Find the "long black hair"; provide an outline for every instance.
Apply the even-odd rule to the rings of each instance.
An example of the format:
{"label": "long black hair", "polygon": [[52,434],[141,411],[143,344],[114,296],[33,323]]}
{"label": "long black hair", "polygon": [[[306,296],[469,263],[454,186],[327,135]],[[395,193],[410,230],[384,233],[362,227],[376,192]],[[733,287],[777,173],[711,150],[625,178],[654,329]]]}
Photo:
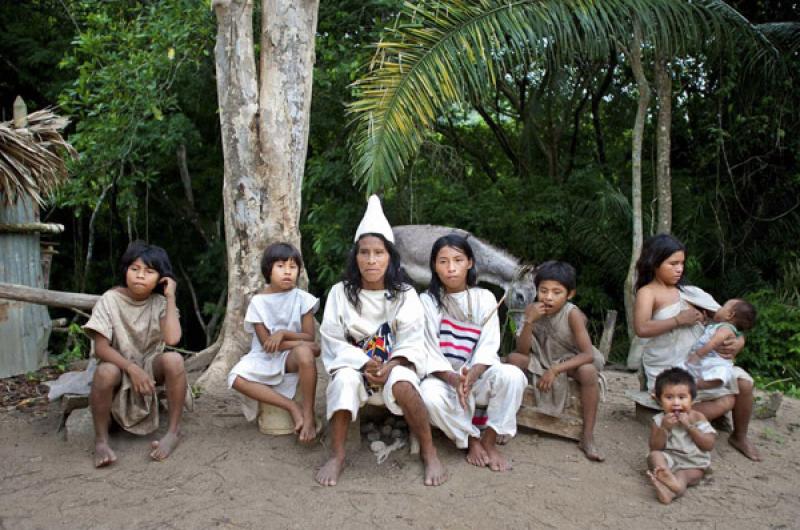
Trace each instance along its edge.
{"label": "long black hair", "polygon": [[[146,266],[155,270],[159,273],[159,280],[164,277],[168,277],[176,280],[169,257],[163,248],[155,245],[151,245],[139,240],[130,243],[120,260],[120,275],[121,285],[127,287],[127,271],[131,264],[139,258]],[[158,283],[153,291],[159,294],[163,294],[164,284]]]}
{"label": "long black hair", "polygon": [[445,247],[451,247],[459,251],[467,256],[472,261],[472,265],[467,273],[466,284],[468,288],[477,285],[477,274],[476,263],[473,250],[465,237],[455,234],[448,234],[437,239],[432,246],[429,263],[431,274],[431,280],[429,285],[427,291],[435,300],[437,307],[441,306],[441,301],[442,283],[436,272],[435,266],[439,251]]}
{"label": "long black hair", "polygon": [[[637,278],[634,290],[637,291],[642,287],[651,282],[655,276],[655,270],[668,258],[675,253],[681,251],[686,257],[686,247],[676,238],[668,234],[658,234],[649,238],[644,242],[641,254],[636,264]],[[685,267],[684,272],[677,284],[679,288],[684,285],[685,277]]]}
{"label": "long black hair", "polygon": [[388,291],[387,298],[391,299],[395,297],[398,292],[410,289],[410,282],[402,267],[400,255],[395,246],[382,235],[377,233],[364,233],[353,245],[348,255],[346,266],[343,276],[344,289],[349,302],[360,312],[361,306],[358,297],[362,288],[362,279],[357,260],[360,241],[365,237],[372,236],[380,239],[389,254],[390,260],[384,278],[384,288]]}

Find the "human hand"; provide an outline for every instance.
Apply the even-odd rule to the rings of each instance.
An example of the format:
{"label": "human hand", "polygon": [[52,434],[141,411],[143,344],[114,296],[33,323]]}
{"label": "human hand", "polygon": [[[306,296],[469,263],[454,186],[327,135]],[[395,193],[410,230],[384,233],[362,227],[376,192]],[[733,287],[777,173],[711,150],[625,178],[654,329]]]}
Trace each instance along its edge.
{"label": "human hand", "polygon": [[284,331],[278,331],[271,334],[264,343],[263,347],[266,352],[273,353],[279,351],[280,344],[284,341]]}
{"label": "human hand", "polygon": [[533,302],[526,307],[525,312],[525,321],[528,323],[532,323],[538,320],[545,315],[545,307],[543,303],[539,302]]}
{"label": "human hand", "polygon": [[141,395],[152,395],[155,391],[155,382],[143,369],[131,361],[125,369],[125,370],[131,380],[131,383],[134,391]]}
{"label": "human hand", "polygon": [[163,293],[165,297],[170,298],[174,298],[176,293],[176,281],[169,277],[165,276],[160,279],[158,283],[163,286]]}
{"label": "human hand", "polygon": [[471,390],[473,382],[470,376],[470,372],[466,366],[462,366],[460,371],[458,373],[458,378],[456,386],[456,391],[459,403],[466,410],[468,406],[468,400]]}
{"label": "human hand", "polygon": [[696,365],[700,363],[700,356],[695,353],[691,353],[687,359],[687,364],[689,364]]}
{"label": "human hand", "polygon": [[738,337],[729,337],[719,346],[716,349],[720,356],[726,359],[733,361],[741,350],[742,350],[745,344],[745,339],[743,335]]}
{"label": "human hand", "polygon": [[663,418],[661,424],[661,428],[662,428],[670,432],[674,426],[675,427],[679,422],[677,413],[666,413]]}
{"label": "human hand", "polygon": [[682,311],[675,317],[678,325],[682,326],[691,325],[703,321],[703,314],[693,306]]}
{"label": "human hand", "polygon": [[[387,381],[391,371],[395,365],[393,362],[381,363],[373,359],[370,359],[365,367],[364,373],[367,380],[372,386],[383,386]],[[374,364],[370,364],[371,360]]]}
{"label": "human hand", "polygon": [[689,414],[685,412],[681,412],[677,414],[677,420],[684,428],[688,429],[691,425],[689,418]]}
{"label": "human hand", "polygon": [[548,392],[552,389],[553,383],[558,374],[553,367],[545,372],[542,377],[538,379],[537,383],[537,387],[540,391],[544,392]]}

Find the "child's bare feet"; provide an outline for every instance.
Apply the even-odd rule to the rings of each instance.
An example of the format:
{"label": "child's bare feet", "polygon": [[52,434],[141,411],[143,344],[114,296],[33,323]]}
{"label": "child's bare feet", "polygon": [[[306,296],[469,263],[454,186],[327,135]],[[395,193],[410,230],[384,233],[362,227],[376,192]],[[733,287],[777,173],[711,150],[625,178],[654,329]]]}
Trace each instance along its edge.
{"label": "child's bare feet", "polygon": [[647,475],[656,490],[657,496],[659,501],[664,504],[670,504],[677,495],[672,491],[651,472],[647,470]]}
{"label": "child's bare feet", "polygon": [[154,460],[161,461],[170,456],[170,455],[177,446],[179,441],[179,433],[177,432],[168,431],[162,439],[151,443],[152,450],[149,456]]}
{"label": "child's bare feet", "polygon": [[112,451],[107,442],[103,441],[104,442],[96,442],[94,462],[96,468],[104,467],[113,464],[117,458],[114,452]]}
{"label": "child's bare feet", "polygon": [[728,438],[729,444],[748,458],[754,461],[761,462],[762,458],[759,452],[753,443],[747,437],[739,438],[732,435]]}
{"label": "child's bare feet", "polygon": [[444,484],[449,478],[447,471],[445,467],[438,458],[438,456],[435,452],[428,455],[423,455],[423,460],[425,471],[424,484],[427,486],[438,486]]}
{"label": "child's bare feet", "polygon": [[321,467],[317,471],[315,475],[315,480],[320,484],[324,486],[336,486],[339,477],[345,466],[345,459],[343,455],[341,457],[337,456],[333,456]]}
{"label": "child's bare feet", "polygon": [[468,438],[468,452],[466,458],[467,462],[478,467],[484,467],[489,465],[489,456],[479,439],[471,437]]}
{"label": "child's bare feet", "polygon": [[310,413],[303,413],[302,425],[297,439],[302,443],[311,443],[316,437],[316,426],[313,411]]}
{"label": "child's bare feet", "polygon": [[593,440],[586,438],[577,445],[583,451],[586,456],[590,461],[603,462],[606,458],[595,444]]}
{"label": "child's bare feet", "polygon": [[304,417],[303,412],[299,405],[293,401],[290,401],[288,411],[291,415],[294,422],[294,433],[299,435],[303,429],[304,423]]}
{"label": "child's bare feet", "polygon": [[677,494],[681,493],[683,489],[676,476],[668,469],[662,466],[657,466],[653,469],[652,473],[656,478],[674,493]]}
{"label": "child's bare feet", "polygon": [[499,472],[510,471],[513,467],[511,462],[508,458],[498,451],[497,447],[493,444],[487,444],[483,444],[489,459],[488,465],[491,470]]}

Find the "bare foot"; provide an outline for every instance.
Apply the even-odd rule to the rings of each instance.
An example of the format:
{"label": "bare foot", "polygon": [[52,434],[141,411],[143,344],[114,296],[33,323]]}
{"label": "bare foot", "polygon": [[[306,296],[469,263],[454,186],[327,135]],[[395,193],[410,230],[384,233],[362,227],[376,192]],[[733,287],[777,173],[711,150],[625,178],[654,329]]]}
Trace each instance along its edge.
{"label": "bare foot", "polygon": [[302,425],[297,439],[302,443],[311,443],[316,437],[316,428],[313,410],[310,414],[303,413]]}
{"label": "bare foot", "polygon": [[513,467],[511,461],[501,453],[499,452],[494,444],[483,444],[489,459],[488,467],[493,471],[501,472],[510,471]]}
{"label": "bare foot", "polygon": [[[292,401],[288,410],[290,413],[295,424],[294,427],[294,433],[300,435],[303,429],[304,425],[304,417],[303,412],[299,405]],[[313,419],[311,428],[314,430]]]}
{"label": "bare foot", "polygon": [[478,467],[484,467],[489,465],[489,456],[479,439],[471,437],[468,438],[468,452],[466,458],[467,462]]}
{"label": "bare foot", "polygon": [[652,473],[655,478],[677,495],[682,491],[682,488],[674,474],[668,469],[662,466],[658,466],[653,469]]}
{"label": "bare foot", "polygon": [[656,493],[659,501],[664,504],[670,504],[676,495],[650,471],[647,471],[647,475],[656,490]]}
{"label": "bare foot", "polygon": [[324,486],[336,486],[339,477],[345,466],[345,461],[344,456],[340,457],[332,456],[323,466],[318,469],[315,475],[315,480],[320,484]]}
{"label": "bare foot", "polygon": [[590,461],[602,462],[605,460],[605,456],[602,453],[596,446],[592,440],[579,442],[578,446],[584,453]]}
{"label": "bare foot", "polygon": [[167,458],[177,446],[179,441],[179,434],[176,432],[170,432],[168,431],[162,439],[158,441],[153,441],[151,444],[152,450],[149,456],[154,460],[161,461]]}
{"label": "bare foot", "polygon": [[435,452],[425,457],[423,455],[423,459],[425,470],[424,484],[427,486],[438,486],[443,484],[447,481],[449,477],[446,469],[439,459],[437,454]]}
{"label": "bare foot", "polygon": [[743,439],[736,438],[732,434],[728,439],[729,444],[748,458],[754,461],[761,462],[762,458],[759,452],[753,443],[746,437]]}
{"label": "bare foot", "polygon": [[113,464],[117,458],[114,452],[112,451],[107,442],[96,442],[94,462],[96,468],[104,467]]}

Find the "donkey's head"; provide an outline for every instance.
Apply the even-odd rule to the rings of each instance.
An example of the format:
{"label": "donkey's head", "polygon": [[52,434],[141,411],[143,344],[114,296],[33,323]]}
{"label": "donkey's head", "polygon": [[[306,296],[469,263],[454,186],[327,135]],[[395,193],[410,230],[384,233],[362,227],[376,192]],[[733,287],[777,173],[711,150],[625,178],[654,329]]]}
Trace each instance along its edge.
{"label": "donkey's head", "polygon": [[517,269],[506,291],[506,298],[505,303],[508,309],[508,313],[514,321],[517,329],[521,327],[526,306],[535,301],[536,297],[536,287],[534,281],[534,267],[529,265],[521,265]]}

